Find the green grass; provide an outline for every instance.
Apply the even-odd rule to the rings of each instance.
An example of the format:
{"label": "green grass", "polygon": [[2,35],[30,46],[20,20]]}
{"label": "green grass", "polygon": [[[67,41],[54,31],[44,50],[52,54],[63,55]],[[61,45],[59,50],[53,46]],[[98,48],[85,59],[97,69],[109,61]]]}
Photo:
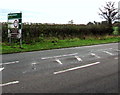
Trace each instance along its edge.
{"label": "green grass", "polygon": [[7,44],[9,43],[2,43],[2,52],[0,52],[0,53],[5,54],[12,53],[25,52],[30,51],[45,50],[51,49],[62,48],[73,47],[82,46],[93,45],[107,43],[119,42],[120,37],[117,36],[116,38],[114,35],[114,37],[94,38],[88,38],[84,40],[82,40],[78,38],[71,39],[61,40],[56,41],[58,42],[53,43],[53,42],[49,40],[50,41],[41,42],[37,42],[33,44],[23,44],[21,49],[20,47],[19,49],[19,45],[15,45],[11,46]]}

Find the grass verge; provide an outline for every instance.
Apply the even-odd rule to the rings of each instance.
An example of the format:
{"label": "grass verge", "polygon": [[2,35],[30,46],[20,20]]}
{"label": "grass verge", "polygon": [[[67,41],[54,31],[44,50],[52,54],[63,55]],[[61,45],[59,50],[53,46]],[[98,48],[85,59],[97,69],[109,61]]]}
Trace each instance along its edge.
{"label": "grass verge", "polygon": [[11,53],[26,52],[31,51],[46,50],[51,49],[62,48],[75,47],[82,46],[93,45],[107,43],[119,42],[120,38],[120,37],[116,36],[118,37],[113,36],[115,37],[111,37],[97,38],[98,39],[94,38],[90,38],[83,40],[82,40],[78,38],[70,39],[62,40],[54,41],[56,42],[52,41],[38,42],[37,42],[33,44],[23,44],[21,49],[20,47],[19,49],[19,45],[15,45],[11,46],[7,44],[9,43],[1,43],[2,47],[2,51],[0,51],[1,54],[7,54]]}

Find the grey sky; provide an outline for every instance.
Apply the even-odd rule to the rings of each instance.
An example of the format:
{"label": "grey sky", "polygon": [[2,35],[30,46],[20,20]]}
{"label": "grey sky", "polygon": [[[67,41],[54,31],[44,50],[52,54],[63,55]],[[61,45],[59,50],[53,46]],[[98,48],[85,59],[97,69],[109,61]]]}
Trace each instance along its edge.
{"label": "grey sky", "polygon": [[[52,23],[65,24],[69,22],[67,21],[73,20],[75,24],[85,24],[89,22],[89,21],[93,22],[94,21],[98,21],[98,22],[103,20],[105,19],[101,19],[99,15],[98,16],[99,8],[100,8],[105,5],[105,1],[106,2],[111,0],[2,0],[1,0],[0,7],[0,20],[3,21],[7,21],[7,14],[11,12],[20,12],[20,10],[23,14],[23,22],[29,22],[46,23]],[[114,1],[116,3],[115,7],[118,7],[118,4],[119,0],[112,0],[111,1]]]}

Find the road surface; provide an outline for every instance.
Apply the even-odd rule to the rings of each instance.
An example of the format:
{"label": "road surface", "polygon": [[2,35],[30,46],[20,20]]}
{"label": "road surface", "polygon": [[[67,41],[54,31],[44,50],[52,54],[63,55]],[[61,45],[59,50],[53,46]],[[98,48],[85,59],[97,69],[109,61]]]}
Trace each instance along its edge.
{"label": "road surface", "polygon": [[118,55],[120,50],[118,48],[118,43],[112,43],[108,44],[105,44],[88,46],[78,47],[69,48],[57,49],[40,51],[30,52],[21,53],[9,54],[4,54],[2,57],[2,63],[0,63],[0,72],[2,72],[2,83],[0,83],[0,87],[2,87],[2,93],[118,93],[118,60],[119,56]]}

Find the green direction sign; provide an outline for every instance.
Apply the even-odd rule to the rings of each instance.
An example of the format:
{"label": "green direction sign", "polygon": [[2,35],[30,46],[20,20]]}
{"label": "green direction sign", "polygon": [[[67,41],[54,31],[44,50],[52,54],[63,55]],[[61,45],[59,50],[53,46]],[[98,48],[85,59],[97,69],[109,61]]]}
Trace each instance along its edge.
{"label": "green direction sign", "polygon": [[8,15],[8,20],[11,19],[21,19],[22,17],[22,13],[11,13],[9,14]]}
{"label": "green direction sign", "polygon": [[[8,26],[9,24],[8,28],[17,28],[21,29],[22,27],[21,28],[22,20],[22,13],[9,13],[8,16]],[[14,27],[16,23],[16,26],[18,22],[18,27]]]}
{"label": "green direction sign", "polygon": [[17,38],[15,37],[20,38],[21,38],[22,26],[22,13],[9,13],[8,16],[8,37]]}

